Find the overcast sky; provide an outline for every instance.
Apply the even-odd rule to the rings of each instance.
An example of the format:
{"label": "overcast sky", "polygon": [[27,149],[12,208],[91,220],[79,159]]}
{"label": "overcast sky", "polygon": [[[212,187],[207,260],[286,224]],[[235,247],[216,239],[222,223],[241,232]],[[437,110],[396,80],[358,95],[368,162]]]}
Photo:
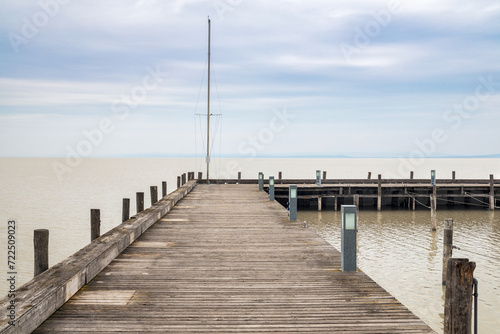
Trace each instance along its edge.
{"label": "overcast sky", "polygon": [[206,117],[194,115],[206,113],[207,15],[212,20],[212,114],[211,122],[216,140],[212,145],[215,154],[242,156],[346,155],[372,157],[487,155],[499,153],[500,94],[500,3],[496,0],[403,1],[229,0],[111,0],[107,1],[43,0],[37,1],[1,0],[0,13],[0,156],[163,156],[203,154],[205,145]]}

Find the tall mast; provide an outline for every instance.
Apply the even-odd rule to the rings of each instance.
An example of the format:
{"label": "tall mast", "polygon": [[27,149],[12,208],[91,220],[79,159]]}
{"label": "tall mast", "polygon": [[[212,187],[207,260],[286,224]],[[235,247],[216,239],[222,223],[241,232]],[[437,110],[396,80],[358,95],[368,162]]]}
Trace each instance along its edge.
{"label": "tall mast", "polygon": [[207,170],[207,182],[208,184],[210,179],[209,176],[210,153],[210,115],[210,61],[210,48],[211,22],[209,17],[208,19],[208,84],[207,105],[207,154],[206,158]]}

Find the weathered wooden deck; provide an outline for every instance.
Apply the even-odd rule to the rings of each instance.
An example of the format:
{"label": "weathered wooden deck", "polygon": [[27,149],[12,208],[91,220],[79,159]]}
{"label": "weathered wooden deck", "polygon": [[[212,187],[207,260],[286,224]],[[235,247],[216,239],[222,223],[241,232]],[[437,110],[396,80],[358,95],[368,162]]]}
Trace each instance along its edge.
{"label": "weathered wooden deck", "polygon": [[393,297],[362,272],[344,273],[340,271],[340,255],[334,248],[301,223],[288,223],[287,212],[276,202],[269,202],[266,193],[258,192],[256,185],[197,185],[192,192],[126,249],[98,275],[38,328],[35,333],[256,333],[430,333],[434,332]]}

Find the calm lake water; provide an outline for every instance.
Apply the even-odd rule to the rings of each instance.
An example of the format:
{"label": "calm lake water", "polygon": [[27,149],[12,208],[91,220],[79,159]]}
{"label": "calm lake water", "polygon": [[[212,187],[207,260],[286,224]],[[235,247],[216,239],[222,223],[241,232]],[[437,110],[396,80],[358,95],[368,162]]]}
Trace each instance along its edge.
{"label": "calm lake water", "polygon": [[[44,228],[50,229],[49,260],[53,266],[86,245],[90,240],[90,208],[101,209],[101,232],[103,233],[120,224],[122,198],[131,198],[131,203],[135,203],[135,192],[144,192],[146,205],[150,203],[149,187],[156,184],[161,190],[161,181],[168,181],[168,193],[176,189],[176,176],[189,171],[205,171],[203,161],[198,159],[170,158],[123,159],[119,158],[85,159],[68,164],[65,159],[43,158],[0,158],[0,259],[0,273],[6,278],[0,280],[0,296],[7,293],[7,223],[9,219],[17,219],[16,242],[16,266],[18,287],[33,277],[33,229]],[[480,285],[480,333],[500,333],[500,322],[497,311],[500,307],[500,253],[498,249],[500,242],[500,212],[478,211],[439,211],[438,218],[441,223],[437,232],[431,232],[429,226],[429,213],[425,211],[387,211],[380,212],[361,211],[359,226],[359,267],[437,331],[442,331],[443,295],[441,287],[442,222],[446,217],[456,220],[454,243],[463,250],[454,252],[454,257],[466,257],[478,264],[475,273]],[[488,178],[490,173],[500,179],[500,159],[430,159],[421,161],[410,167],[407,161],[396,159],[213,159],[211,177],[236,178],[238,170],[242,172],[243,178],[256,178],[260,170],[267,176],[276,175],[282,170],[284,178],[314,178],[316,169],[327,170],[329,178],[365,178],[369,171],[374,175],[380,174],[388,178],[408,178],[410,168],[415,172],[415,178],[429,178],[430,170],[435,168],[438,178],[451,178],[451,171],[457,171],[457,178]],[[335,247],[340,248],[339,212],[300,212],[300,217]],[[131,214],[135,214],[135,205],[131,205]]]}

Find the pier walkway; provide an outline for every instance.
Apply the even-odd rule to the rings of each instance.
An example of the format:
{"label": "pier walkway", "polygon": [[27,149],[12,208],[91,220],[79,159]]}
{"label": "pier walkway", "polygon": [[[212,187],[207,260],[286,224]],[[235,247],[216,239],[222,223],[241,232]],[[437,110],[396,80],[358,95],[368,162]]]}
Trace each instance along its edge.
{"label": "pier walkway", "polygon": [[345,273],[340,271],[340,253],[300,222],[288,222],[288,212],[276,202],[270,202],[265,192],[258,192],[257,185],[203,185],[199,184],[172,209],[139,237],[94,278],[40,326],[34,333],[434,333],[431,329],[363,272]]}

